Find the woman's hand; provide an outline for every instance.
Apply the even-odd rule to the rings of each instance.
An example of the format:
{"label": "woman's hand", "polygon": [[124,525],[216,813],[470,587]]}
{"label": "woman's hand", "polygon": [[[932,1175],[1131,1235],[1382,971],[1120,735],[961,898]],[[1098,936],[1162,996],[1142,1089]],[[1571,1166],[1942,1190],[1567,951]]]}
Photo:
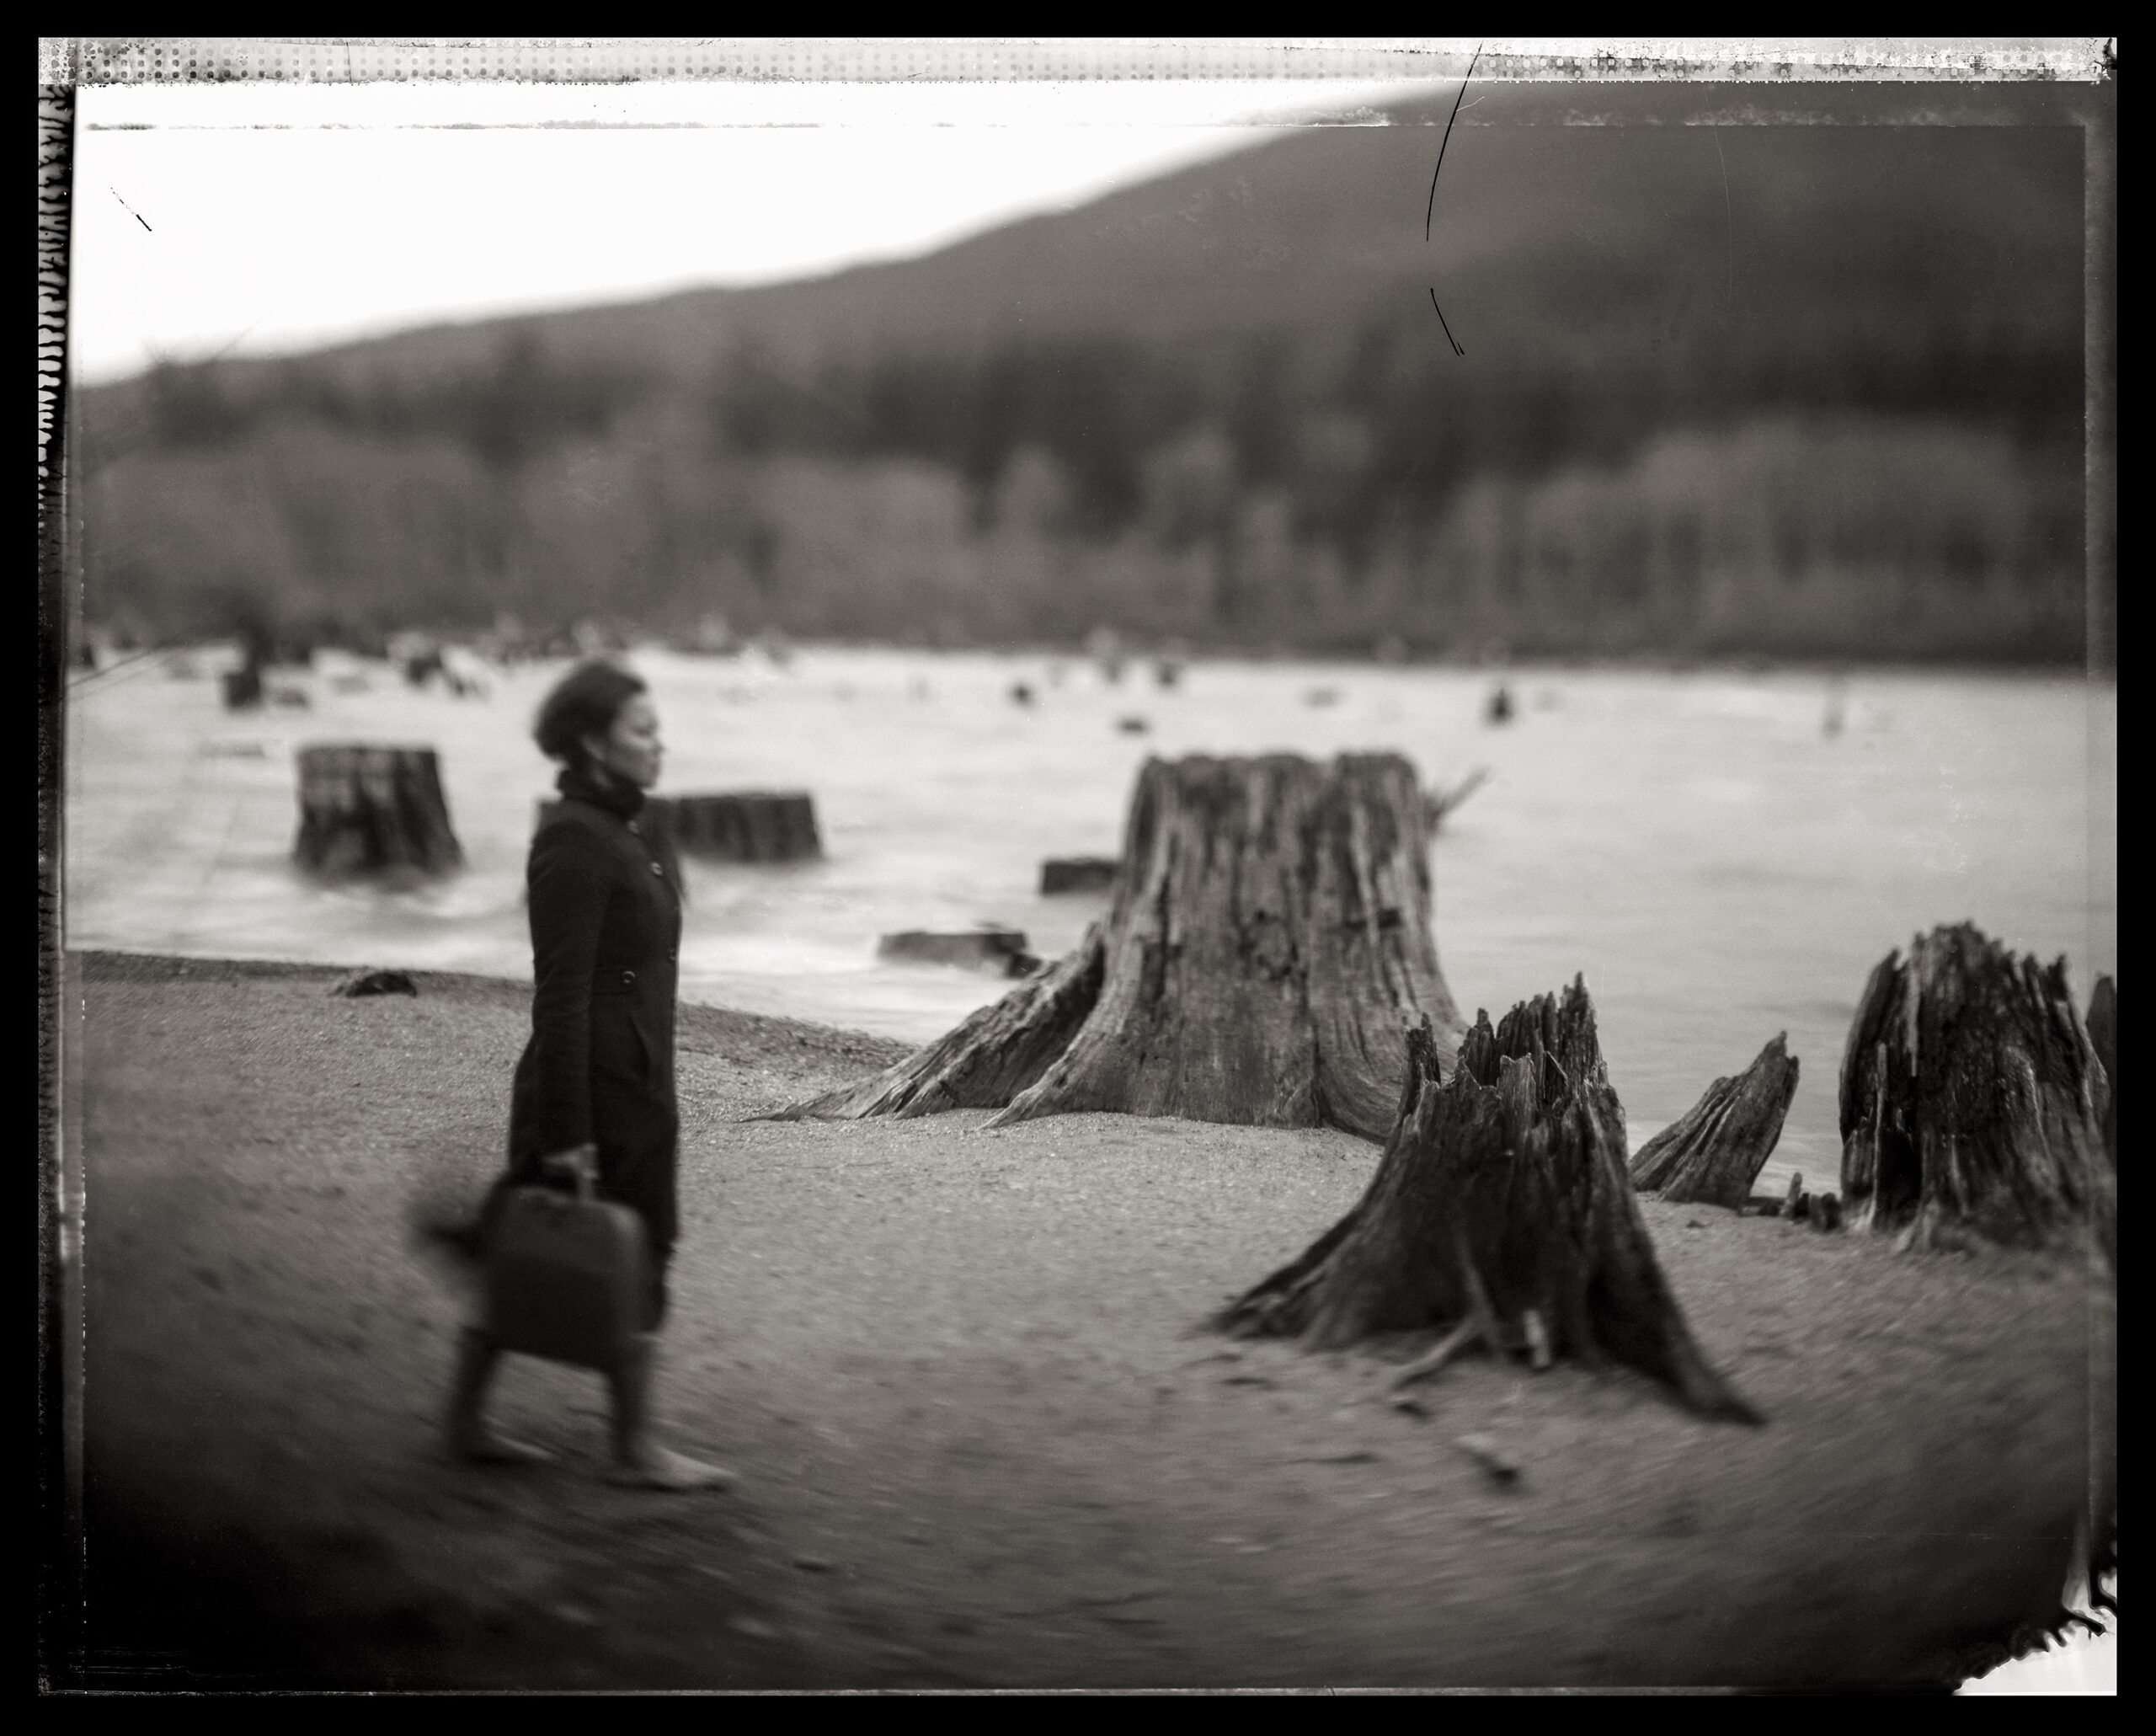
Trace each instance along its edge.
{"label": "woman's hand", "polygon": [[595,1143],[588,1142],[543,1156],[538,1162],[542,1174],[552,1179],[573,1182],[581,1178],[595,1178],[598,1151]]}

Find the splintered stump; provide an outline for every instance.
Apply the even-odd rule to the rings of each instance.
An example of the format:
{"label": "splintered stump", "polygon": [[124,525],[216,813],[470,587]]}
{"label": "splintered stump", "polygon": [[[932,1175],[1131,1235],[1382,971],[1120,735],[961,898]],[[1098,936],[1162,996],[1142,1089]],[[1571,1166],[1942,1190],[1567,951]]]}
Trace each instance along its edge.
{"label": "splintered stump", "polygon": [[306,746],[298,751],[300,827],[294,847],[294,858],[304,868],[325,876],[402,869],[435,874],[461,866],[464,855],[451,828],[435,750],[424,746],[340,745]]}
{"label": "splintered stump", "polygon": [[2034,1246],[2076,1240],[2089,1227],[2107,1258],[2116,1256],[2115,1180],[2102,1133],[2111,1089],[2105,1069],[2069,995],[2063,959],[2045,967],[1965,926],[1940,927],[1913,941],[1906,960],[1892,953],[1872,971],[1849,1037],[1839,1086],[1842,1195],[1853,1227],[1901,1232],[1903,1247],[1956,1246],[1970,1234],[2006,1245]]}
{"label": "splintered stump", "polygon": [[1667,1202],[1716,1205],[1738,1210],[1748,1201],[1753,1183],[1777,1141],[1798,1082],[1799,1062],[1786,1053],[1785,1032],[1769,1042],[1743,1075],[1716,1079],[1693,1109],[1644,1144],[1630,1162],[1631,1183],[1638,1189],[1657,1191]]}
{"label": "splintered stump", "polygon": [[2116,1127],[2118,1070],[2116,1058],[2116,994],[2115,980],[2108,975],[2099,975],[2095,985],[2086,1022],[2089,1039],[2105,1072],[2108,1090],[2103,1122],[2105,1153],[2116,1169]]}
{"label": "splintered stump", "polygon": [[1525,1353],[1538,1369],[1563,1355],[1586,1365],[1625,1363],[1665,1385],[1684,1407],[1706,1416],[1757,1423],[1761,1418],[1702,1358],[1658,1265],[1626,1171],[1623,1113],[1600,1057],[1592,1003],[1581,981],[1559,996],[1544,996],[1514,1007],[1493,1032],[1483,1014],[1460,1044],[1456,1068],[1448,1077],[1427,1028],[1409,1033],[1407,1076],[1394,1127],[1375,1175],[1358,1205],[1302,1254],[1230,1306],[1213,1323],[1234,1334],[1298,1337],[1318,1349],[1344,1347],[1377,1333],[1448,1326],[1446,1335],[1395,1383],[1426,1378],[1475,1344],[1493,1354]]}
{"label": "splintered stump", "polygon": [[1325,766],[1294,756],[1147,761],[1133,796],[1111,907],[1073,953],[939,1040],[870,1080],[788,1107],[779,1119],[921,1114],[960,1108],[999,1108],[991,1126],[1072,1110],[1117,1111],[1243,1124],[1331,1125],[1381,1140],[1393,1124],[1401,1076],[1400,1029],[1427,1017],[1439,1052],[1449,1060],[1461,1028],[1430,937],[1430,879],[1420,794],[1412,767],[1399,756],[1344,756]]}
{"label": "splintered stump", "polygon": [[811,795],[803,792],[751,792],[685,795],[670,799],[675,845],[685,853],[734,862],[769,863],[814,859],[822,853]]}

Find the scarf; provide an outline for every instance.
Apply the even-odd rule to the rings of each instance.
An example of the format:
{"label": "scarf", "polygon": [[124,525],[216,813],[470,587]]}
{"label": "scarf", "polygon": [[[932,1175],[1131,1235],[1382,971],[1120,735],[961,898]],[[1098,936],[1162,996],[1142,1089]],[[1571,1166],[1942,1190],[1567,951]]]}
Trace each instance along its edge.
{"label": "scarf", "polygon": [[566,767],[557,779],[557,788],[564,799],[582,801],[600,808],[624,821],[633,819],[644,804],[644,791],[624,780],[610,779],[602,783],[589,768],[576,764]]}

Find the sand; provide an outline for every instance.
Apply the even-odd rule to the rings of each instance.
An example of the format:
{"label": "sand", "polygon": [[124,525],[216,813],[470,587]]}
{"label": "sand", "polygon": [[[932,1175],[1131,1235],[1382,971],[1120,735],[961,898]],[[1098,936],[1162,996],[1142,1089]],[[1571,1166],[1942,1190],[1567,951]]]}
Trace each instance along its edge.
{"label": "sand", "polygon": [[[86,1678],[100,1686],[1066,1687],[1769,1686],[1953,1683],[2018,1622],[2056,1606],[2108,1400],[2091,1386],[2091,1343],[2110,1343],[2111,1291],[2060,1257],[1897,1254],[1882,1239],[1642,1200],[1659,1256],[1706,1354],[1769,1418],[1759,1429],[1694,1420],[1636,1377],[1465,1360],[1421,1391],[1422,1415],[1388,1402],[1388,1376],[1422,1338],[1329,1355],[1207,1335],[1203,1317],[1305,1245],[1358,1196],[1378,1152],[1349,1135],[1082,1114],[985,1132],[982,1114],[842,1125],[744,1121],[894,1055],[879,1039],[706,1008],[683,1009],[683,1222],[662,1403],[670,1435],[739,1473],[724,1494],[637,1494],[603,1484],[604,1391],[594,1375],[519,1359],[498,1386],[499,1421],[562,1456],[530,1473],[451,1466],[435,1439],[459,1301],[406,1233],[414,1190],[475,1188],[496,1165],[529,993],[515,984],[423,974],[418,997],[334,998],[333,970],[85,954],[72,957],[70,1128],[84,1165]],[[1502,1485],[1457,1443],[1486,1435],[1520,1471]]]}

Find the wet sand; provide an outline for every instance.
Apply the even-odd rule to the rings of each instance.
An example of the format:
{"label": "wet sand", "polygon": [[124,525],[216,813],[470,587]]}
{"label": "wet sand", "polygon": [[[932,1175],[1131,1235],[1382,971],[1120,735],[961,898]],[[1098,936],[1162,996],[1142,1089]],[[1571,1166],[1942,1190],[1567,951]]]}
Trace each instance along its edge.
{"label": "wet sand", "polygon": [[[680,1043],[683,1227],[661,1404],[670,1436],[739,1473],[728,1493],[661,1496],[604,1485],[605,1394],[595,1375],[519,1359],[497,1386],[498,1419],[562,1455],[553,1467],[505,1474],[449,1466],[435,1437],[459,1299],[408,1243],[413,1197],[477,1190],[497,1165],[530,991],[510,982],[421,974],[419,997],[334,998],[333,969],[76,954],[73,1092],[85,1177],[87,1664],[92,1685],[665,1688],[1951,1685],[2020,1621],[2055,1609],[2108,1399],[2091,1392],[2091,1340],[2108,1343],[2111,1295],[2067,1259],[2003,1253],[1898,1256],[1882,1240],[1642,1200],[1662,1264],[1707,1354],[1769,1418],[1759,1429],[1696,1421],[1636,1378],[1464,1360],[1420,1390],[1424,1416],[1389,1404],[1388,1375],[1422,1338],[1331,1355],[1206,1335],[1203,1317],[1303,1247],[1360,1194],[1377,1149],[1347,1135],[1083,1114],[985,1133],[981,1114],[846,1125],[743,1122],[897,1054],[883,1040],[770,1018],[685,1007]],[[1501,1486],[1455,1443],[1489,1435],[1521,1472]]]}

